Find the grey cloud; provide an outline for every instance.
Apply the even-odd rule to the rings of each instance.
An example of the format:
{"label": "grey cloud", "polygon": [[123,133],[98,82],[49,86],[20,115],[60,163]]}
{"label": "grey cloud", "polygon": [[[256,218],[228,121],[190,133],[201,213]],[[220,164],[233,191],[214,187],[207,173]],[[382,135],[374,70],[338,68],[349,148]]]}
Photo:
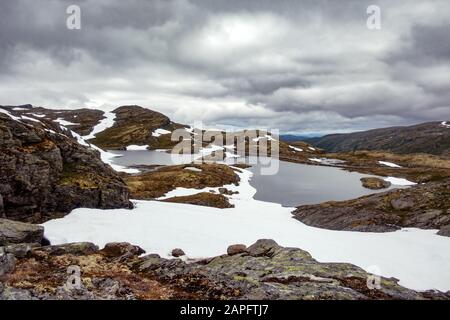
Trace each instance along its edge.
{"label": "grey cloud", "polygon": [[[372,1],[293,0],[289,1],[247,0],[216,1],[206,0],[143,1],[95,0],[28,1],[20,0],[0,2],[0,84],[3,89],[0,96],[1,104],[31,103],[47,106],[116,106],[121,104],[138,103],[167,113],[180,122],[204,121],[232,125],[278,127],[284,131],[358,130],[380,126],[404,124],[447,118],[450,111],[450,82],[447,75],[450,69],[449,25],[444,13],[450,6],[445,0],[430,2],[424,10],[421,3],[379,0],[384,18],[381,31],[370,31],[365,26],[366,8]],[[72,31],[65,28],[65,8],[74,2],[82,8],[82,30]]]}

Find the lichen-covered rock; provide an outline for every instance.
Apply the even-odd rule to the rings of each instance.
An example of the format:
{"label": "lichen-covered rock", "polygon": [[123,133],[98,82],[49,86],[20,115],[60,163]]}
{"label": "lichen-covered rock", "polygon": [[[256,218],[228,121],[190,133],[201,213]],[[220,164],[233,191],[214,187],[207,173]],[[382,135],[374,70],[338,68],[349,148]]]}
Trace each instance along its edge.
{"label": "lichen-covered rock", "polygon": [[365,299],[425,299],[422,294],[405,288],[398,285],[397,280],[379,277],[379,286],[374,287],[370,285],[374,276],[353,265],[345,263],[320,263],[313,259],[308,252],[295,248],[285,248],[280,246],[273,240],[264,239],[258,241],[247,249],[250,254],[238,255],[224,255],[193,263],[186,263],[178,259],[172,260],[162,258],[156,255],[151,255],[140,258],[135,267],[138,272],[150,275],[164,282],[198,294],[205,298],[222,299]]}
{"label": "lichen-covered rock", "polygon": [[49,121],[22,121],[13,119],[4,113],[0,113],[0,216],[14,220],[39,223],[52,218],[63,216],[75,208],[79,207],[102,208],[130,208],[128,187],[112,168],[101,161],[98,151],[80,144],[73,138],[70,132],[60,127],[57,123]]}
{"label": "lichen-covered rock", "polygon": [[41,243],[43,237],[44,229],[42,226],[5,219],[0,219],[0,246],[3,246],[11,244],[28,243]]}

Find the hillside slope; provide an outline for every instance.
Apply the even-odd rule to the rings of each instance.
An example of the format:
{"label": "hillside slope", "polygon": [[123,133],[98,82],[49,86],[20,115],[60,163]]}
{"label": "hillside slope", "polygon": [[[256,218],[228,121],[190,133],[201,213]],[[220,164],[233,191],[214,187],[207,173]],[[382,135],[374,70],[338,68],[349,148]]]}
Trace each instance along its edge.
{"label": "hillside slope", "polygon": [[343,152],[359,150],[383,150],[401,154],[412,153],[426,153],[438,155],[450,154],[450,126],[445,122],[431,122],[410,126],[384,128],[346,134],[332,134],[317,138],[304,139],[308,142],[317,147],[324,149],[329,152]]}

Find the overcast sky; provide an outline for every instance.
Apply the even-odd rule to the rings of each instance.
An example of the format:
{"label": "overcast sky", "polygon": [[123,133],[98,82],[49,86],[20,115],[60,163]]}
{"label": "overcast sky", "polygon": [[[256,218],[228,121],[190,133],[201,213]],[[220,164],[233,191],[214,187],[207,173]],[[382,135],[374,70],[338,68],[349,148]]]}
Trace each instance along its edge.
{"label": "overcast sky", "polygon": [[[0,0],[0,105],[30,104],[55,108],[94,107],[108,109],[127,104],[138,104],[167,114],[175,121],[186,123],[202,120],[208,125],[278,128],[283,132],[344,132],[384,126],[410,124],[434,120],[450,120],[450,1],[374,0],[337,1],[209,0],[200,1],[106,0],[65,1],[61,0]],[[66,26],[66,7],[77,3],[81,9],[81,30],[68,30]],[[371,3],[381,7],[381,30],[369,30],[366,25],[367,16],[366,9]]]}

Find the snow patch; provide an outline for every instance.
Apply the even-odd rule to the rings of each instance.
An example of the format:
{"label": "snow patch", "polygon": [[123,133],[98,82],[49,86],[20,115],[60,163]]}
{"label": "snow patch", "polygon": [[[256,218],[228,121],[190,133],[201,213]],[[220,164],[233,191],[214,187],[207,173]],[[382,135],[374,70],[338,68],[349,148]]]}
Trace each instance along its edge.
{"label": "snow patch", "polygon": [[57,119],[52,121],[59,123],[61,125],[66,126],[75,125],[79,125],[79,123],[74,123],[67,121],[62,118],[57,118]]}
{"label": "snow patch", "polygon": [[301,148],[296,147],[288,145],[290,146],[288,147],[294,150],[294,151],[303,152],[303,149]]}
{"label": "snow patch", "polygon": [[195,172],[202,172],[202,169],[194,167],[185,167],[184,170],[187,170]]}
{"label": "snow patch", "polygon": [[317,163],[322,163],[322,159],[316,158],[309,158],[310,161],[319,162]]}
{"label": "snow patch", "polygon": [[378,163],[389,167],[396,168],[402,168],[401,166],[390,162],[382,161],[378,161]]}
{"label": "snow patch", "polygon": [[2,113],[7,115],[14,120],[19,121],[22,119],[13,115],[9,112],[8,111],[1,108],[0,109],[0,113]]}
{"label": "snow patch", "polygon": [[449,124],[445,121],[444,121],[440,124],[443,126],[447,128],[450,128],[450,124]]}
{"label": "snow patch", "polygon": [[115,122],[116,115],[112,112],[104,112],[104,116],[105,118],[100,121],[93,129],[90,133],[91,134],[82,137],[86,140],[94,139],[96,135],[97,134],[113,126]]}
{"label": "snow patch", "polygon": [[27,113],[35,117],[42,118],[46,117],[46,115],[44,114],[31,113]]}
{"label": "snow patch", "polygon": [[129,151],[133,151],[148,150],[146,149],[150,146],[148,145],[130,145],[126,147],[126,150]]}
{"label": "snow patch", "polygon": [[389,177],[387,178],[384,179],[384,180],[389,182],[394,185],[405,186],[409,186],[416,185],[417,183],[409,181],[409,180],[403,178]]}
{"label": "snow patch", "polygon": [[157,129],[152,132],[152,136],[156,137],[160,137],[161,135],[170,134],[171,132],[171,131],[159,128],[160,129]]}
{"label": "snow patch", "polygon": [[39,123],[41,123],[41,121],[37,119],[22,115],[21,118],[21,119],[28,120]]}

